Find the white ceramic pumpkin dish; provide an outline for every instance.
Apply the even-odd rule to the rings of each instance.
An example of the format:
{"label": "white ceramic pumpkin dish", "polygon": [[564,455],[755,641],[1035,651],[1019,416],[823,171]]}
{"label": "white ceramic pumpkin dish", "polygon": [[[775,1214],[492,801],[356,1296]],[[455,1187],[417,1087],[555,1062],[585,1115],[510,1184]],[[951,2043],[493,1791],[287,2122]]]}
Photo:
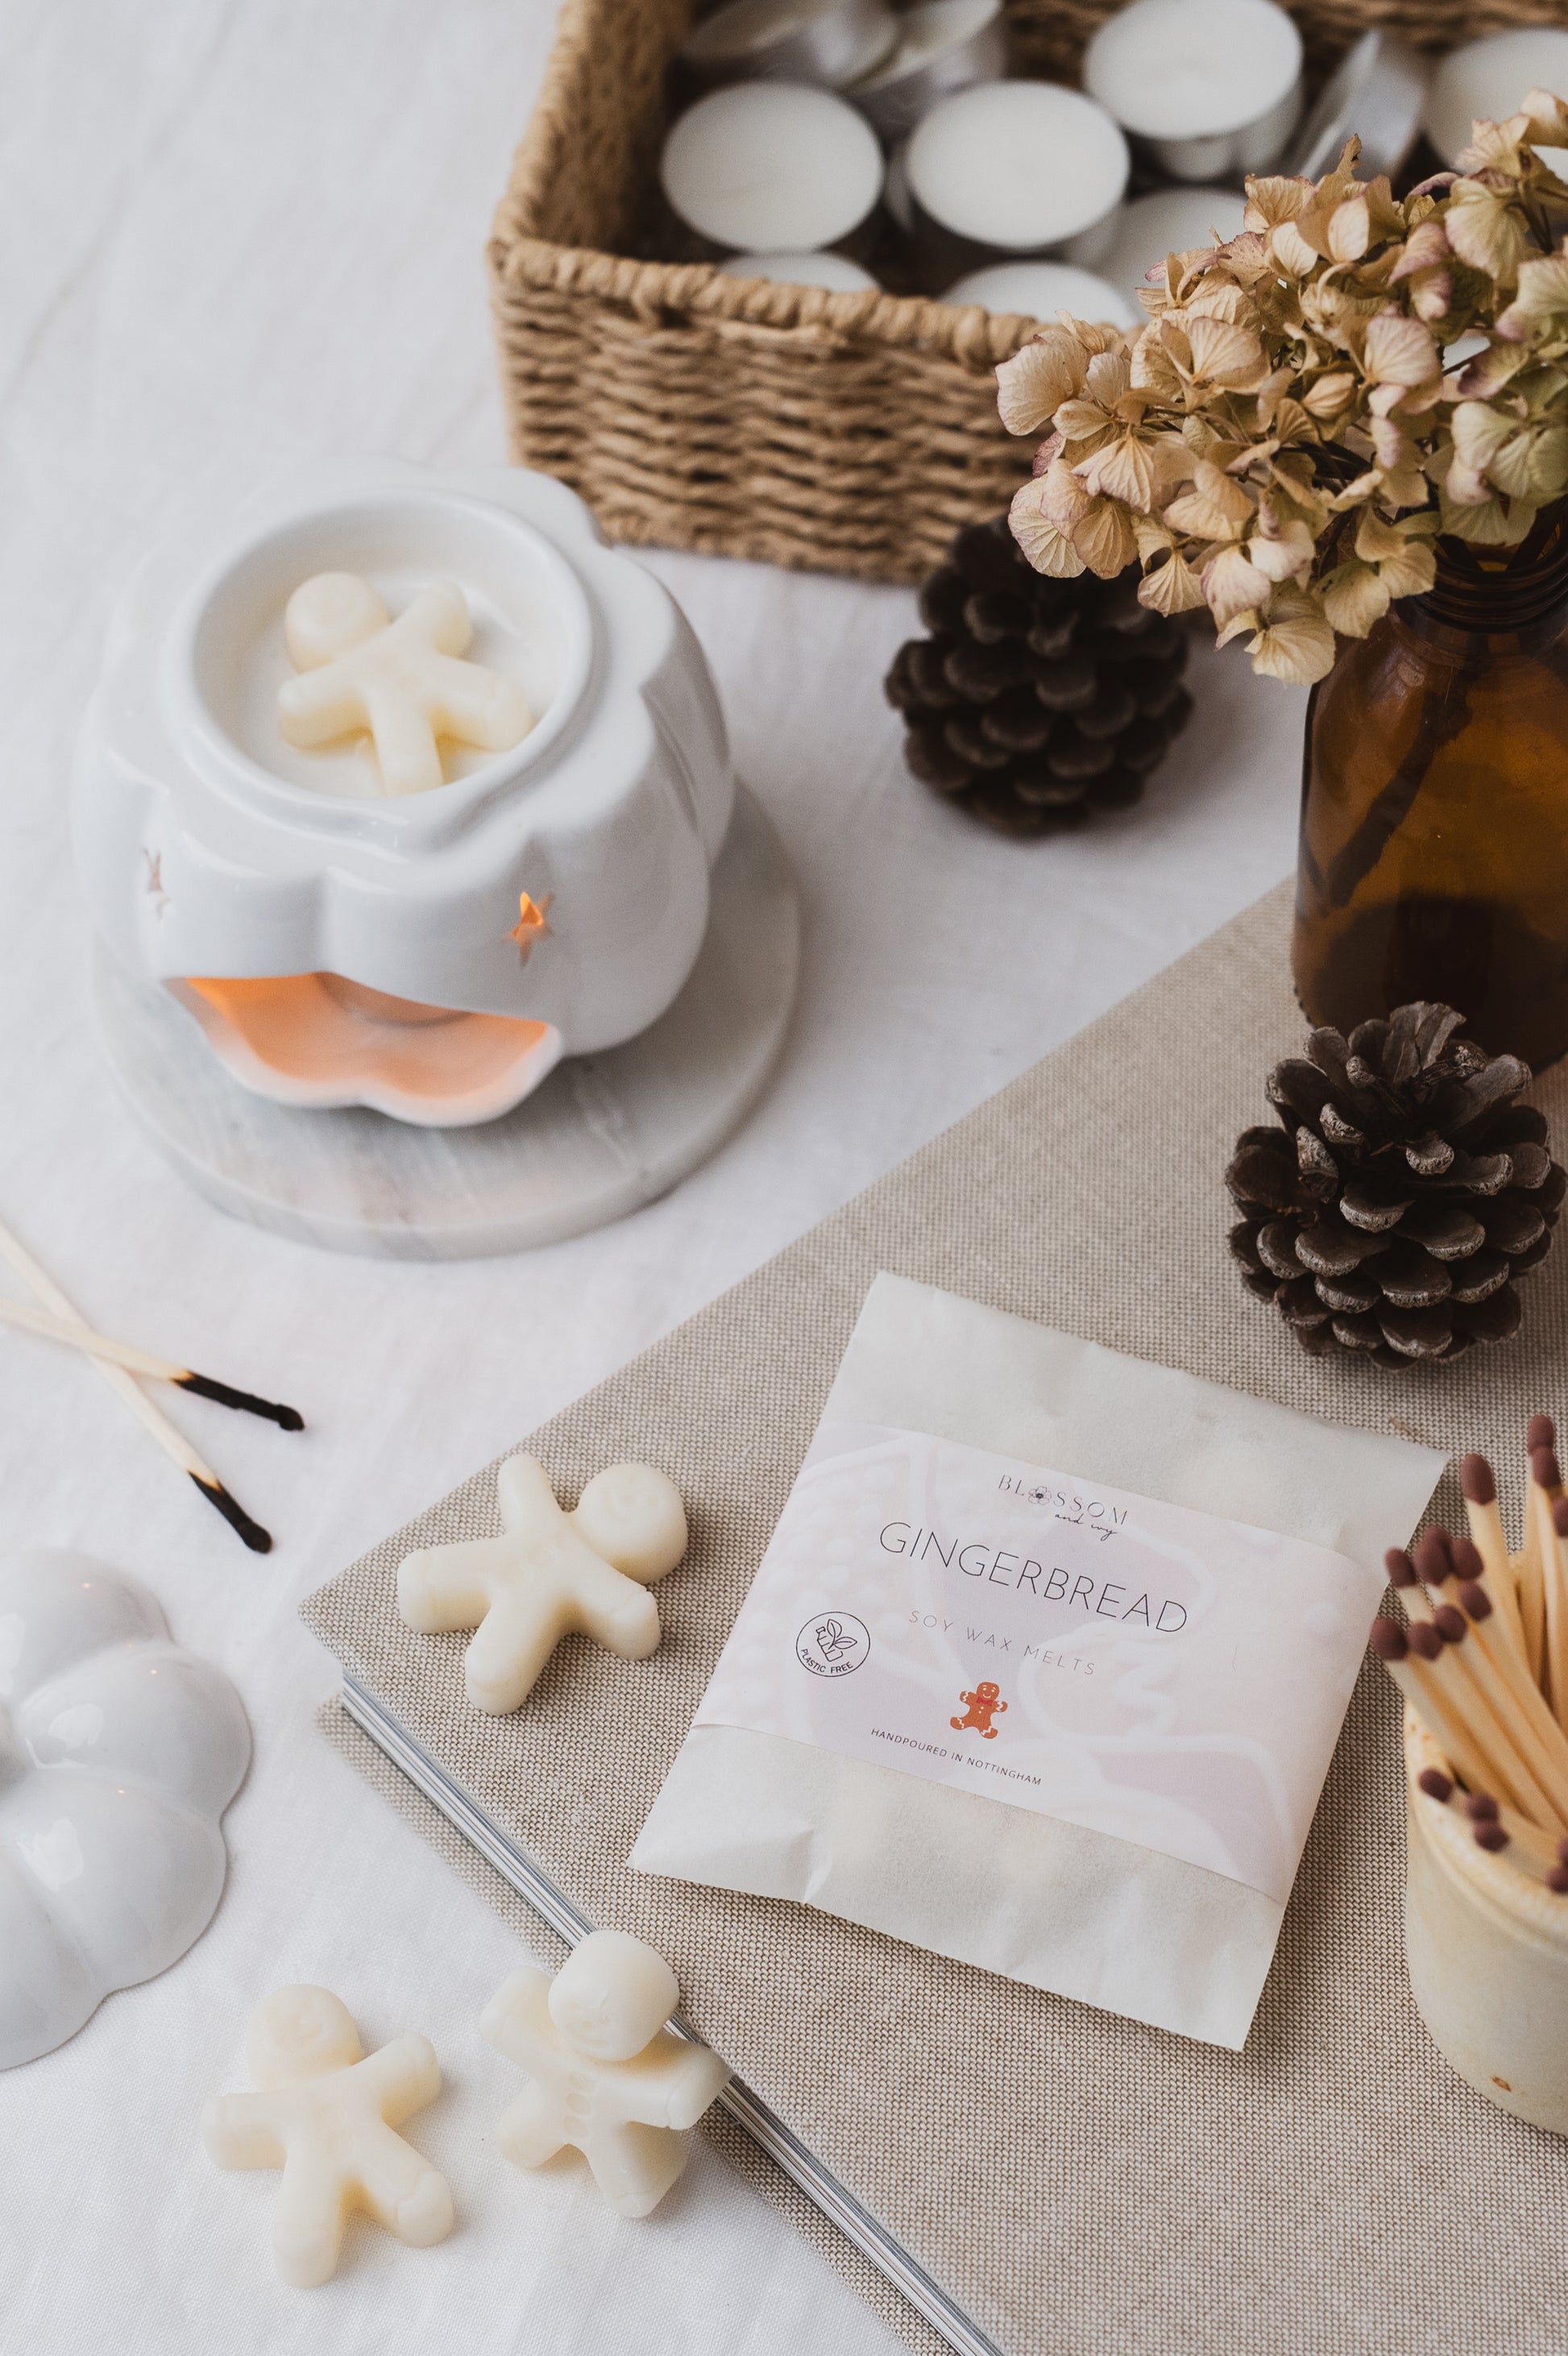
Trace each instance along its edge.
{"label": "white ceramic pumpkin dish", "polygon": [[0,2068],[31,2061],[74,2035],[109,1993],[153,1976],[178,1959],[206,1926],[223,1890],[227,1856],[219,1820],[243,1777],[250,1757],[250,1731],[237,1693],[219,1669],[174,1645],[157,1601],[136,1581],[82,1555],[40,1549],[0,1560]]}

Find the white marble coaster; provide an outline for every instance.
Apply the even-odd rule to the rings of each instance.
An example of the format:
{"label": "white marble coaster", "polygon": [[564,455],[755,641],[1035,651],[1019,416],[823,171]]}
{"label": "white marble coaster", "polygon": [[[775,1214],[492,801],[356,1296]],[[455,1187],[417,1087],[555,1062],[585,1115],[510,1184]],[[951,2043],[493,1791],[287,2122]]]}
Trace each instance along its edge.
{"label": "white marble coaster", "polygon": [[188,1181],[225,1212],[298,1240],[361,1255],[447,1259],[499,1254],[561,1240],[618,1219],[666,1192],[724,1142],[755,1101],[775,1061],[788,1024],[799,970],[800,920],[794,884],[778,839],[755,798],[741,787],[729,835],[713,872],[711,921],[697,963],[675,1003],[645,1033],[614,1050],[564,1060],[530,1098],[499,1119],[464,1130],[415,1129],[367,1109],[296,1110],[244,1090],[217,1062],[193,1018],[163,988],[131,980],[100,950],[95,991],[100,1026],[113,1070],[139,1125]]}

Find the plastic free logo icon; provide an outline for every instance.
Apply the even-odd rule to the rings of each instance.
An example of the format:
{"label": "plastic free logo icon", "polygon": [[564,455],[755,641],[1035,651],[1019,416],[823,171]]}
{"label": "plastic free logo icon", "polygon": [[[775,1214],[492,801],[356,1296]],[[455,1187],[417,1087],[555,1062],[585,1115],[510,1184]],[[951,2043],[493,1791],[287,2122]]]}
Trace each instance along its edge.
{"label": "plastic free logo icon", "polygon": [[800,1630],[796,1644],[797,1657],[803,1668],[819,1676],[842,1679],[862,1666],[869,1653],[871,1642],[868,1630],[861,1620],[848,1612],[828,1612],[814,1616]]}

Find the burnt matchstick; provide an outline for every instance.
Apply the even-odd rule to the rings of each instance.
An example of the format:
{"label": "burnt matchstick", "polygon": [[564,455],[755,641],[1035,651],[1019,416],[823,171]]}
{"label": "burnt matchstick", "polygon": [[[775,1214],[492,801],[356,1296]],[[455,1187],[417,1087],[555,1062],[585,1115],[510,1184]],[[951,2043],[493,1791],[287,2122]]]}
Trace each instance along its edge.
{"label": "burnt matchstick", "polygon": [[[96,1368],[165,1451],[192,1479],[209,1503],[228,1521],[252,1552],[270,1552],[273,1543],[270,1534],[247,1514],[211,1469],[146,1396],[127,1369],[96,1357]],[[85,1323],[70,1301],[9,1230],[0,1224],[0,1257],[10,1265],[43,1305],[68,1326],[85,1329]]]}
{"label": "burnt matchstick", "polygon": [[100,1360],[146,1378],[162,1380],[227,1407],[271,1420],[288,1432],[304,1430],[304,1419],[295,1408],[265,1399],[134,1345],[113,1341],[59,1317],[0,1296],[0,1323],[76,1348]]}

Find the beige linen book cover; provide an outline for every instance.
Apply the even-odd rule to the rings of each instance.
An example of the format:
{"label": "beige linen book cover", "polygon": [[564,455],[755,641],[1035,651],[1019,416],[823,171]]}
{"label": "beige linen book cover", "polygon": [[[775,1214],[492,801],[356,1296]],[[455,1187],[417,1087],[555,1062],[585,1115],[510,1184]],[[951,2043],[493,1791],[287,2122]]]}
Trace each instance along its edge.
{"label": "beige linen book cover", "polygon": [[[446,1780],[456,1811],[538,1863],[578,1916],[649,1937],[678,1971],[691,2023],[929,2278],[942,2300],[1012,2356],[1561,2356],[1568,2242],[1568,2143],[1520,2125],[1474,2094],[1442,2063],[1412,2008],[1402,1961],[1402,1800],[1395,1699],[1374,1665],[1363,1668],[1250,2039],[1233,2054],[1042,1993],[802,1907],[633,1874],[626,1865],[807,1448],[868,1286],[884,1269],[1318,1416],[1513,1463],[1530,1411],[1568,1408],[1558,1381],[1568,1317],[1568,1245],[1528,1280],[1524,1336],[1503,1350],[1391,1378],[1359,1364],[1312,1361],[1241,1285],[1227,1251],[1223,1171],[1239,1130],[1265,1117],[1263,1076],[1302,1037],[1286,964],[1288,897],[1270,896],[521,1444],[542,1457],[566,1499],[607,1462],[645,1457],[673,1475],[691,1505],[692,1553],[659,1590],[664,1643],[640,1665],[569,1640],[516,1717],[483,1719],[463,1699],[460,1637],[414,1637],[395,1614],[395,1565],[412,1548],[497,1528],[491,1465],[309,1599],[306,1620],[342,1659],[351,1695],[394,1722]],[[1558,1071],[1537,1092],[1562,1141],[1568,1087]],[[934,2343],[908,2309],[891,2312],[914,2345]]]}

